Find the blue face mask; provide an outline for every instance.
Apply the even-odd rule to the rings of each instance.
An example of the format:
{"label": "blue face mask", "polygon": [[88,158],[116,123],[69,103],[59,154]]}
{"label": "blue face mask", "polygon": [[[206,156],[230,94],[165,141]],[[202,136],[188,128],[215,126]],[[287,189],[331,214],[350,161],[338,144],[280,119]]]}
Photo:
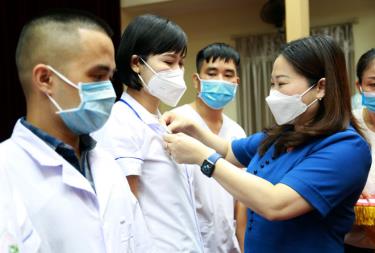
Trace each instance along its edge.
{"label": "blue face mask", "polygon": [[110,114],[116,95],[110,80],[105,81],[86,83],[78,83],[78,86],[72,82],[63,75],[50,66],[47,67],[65,82],[79,90],[81,101],[80,105],[75,108],[63,110],[53,98],[46,94],[50,100],[56,107],[59,111],[57,112],[64,122],[67,127],[74,133],[78,135],[91,133],[101,128],[107,120]]}
{"label": "blue face mask", "polygon": [[201,90],[198,96],[206,105],[213,109],[217,110],[221,109],[231,101],[233,100],[236,94],[237,84],[236,84],[221,80],[203,80],[198,77],[200,81],[201,86]]}
{"label": "blue face mask", "polygon": [[375,112],[375,93],[373,92],[365,92],[361,90],[362,96],[362,105],[366,107],[369,110],[373,112]]}

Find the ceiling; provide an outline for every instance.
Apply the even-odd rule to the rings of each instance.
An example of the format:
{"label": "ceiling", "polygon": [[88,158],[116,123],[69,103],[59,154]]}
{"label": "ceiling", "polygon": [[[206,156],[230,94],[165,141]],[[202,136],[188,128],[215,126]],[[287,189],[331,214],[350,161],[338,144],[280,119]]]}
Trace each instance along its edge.
{"label": "ceiling", "polygon": [[220,9],[233,8],[251,8],[256,2],[261,4],[267,2],[267,0],[204,0],[121,0],[121,7],[126,9],[127,13],[141,13],[156,12],[160,15],[169,16],[172,12],[174,15],[183,14],[194,13],[198,11],[212,11]]}

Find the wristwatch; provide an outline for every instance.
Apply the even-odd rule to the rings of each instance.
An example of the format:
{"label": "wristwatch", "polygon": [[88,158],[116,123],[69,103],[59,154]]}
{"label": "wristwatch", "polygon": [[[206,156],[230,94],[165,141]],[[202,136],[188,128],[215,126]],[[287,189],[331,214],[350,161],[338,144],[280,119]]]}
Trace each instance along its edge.
{"label": "wristwatch", "polygon": [[201,170],[203,174],[204,174],[208,177],[211,177],[214,171],[215,167],[215,165],[218,159],[222,158],[222,156],[218,153],[216,152],[211,155],[205,160],[203,162],[201,166]]}

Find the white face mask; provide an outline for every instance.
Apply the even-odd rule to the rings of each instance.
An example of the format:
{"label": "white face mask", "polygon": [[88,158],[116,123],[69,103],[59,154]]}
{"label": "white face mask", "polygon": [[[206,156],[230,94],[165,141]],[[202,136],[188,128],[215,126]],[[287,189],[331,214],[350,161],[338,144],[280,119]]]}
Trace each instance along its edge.
{"label": "white face mask", "polygon": [[140,58],[144,63],[154,74],[149,81],[147,85],[142,77],[138,75],[144,86],[150,94],[160,99],[164,103],[172,107],[176,106],[179,101],[186,90],[186,85],[184,79],[184,71],[181,69],[169,70],[157,72],[150,66],[141,58]]}
{"label": "white face mask", "polygon": [[314,103],[319,99],[316,99],[308,105],[304,104],[302,100],[302,97],[316,85],[313,85],[304,92],[302,94],[298,94],[289,96],[282,93],[276,90],[270,90],[270,96],[266,97],[266,101],[278,125],[284,125],[282,124],[292,123],[293,120],[303,113]]}

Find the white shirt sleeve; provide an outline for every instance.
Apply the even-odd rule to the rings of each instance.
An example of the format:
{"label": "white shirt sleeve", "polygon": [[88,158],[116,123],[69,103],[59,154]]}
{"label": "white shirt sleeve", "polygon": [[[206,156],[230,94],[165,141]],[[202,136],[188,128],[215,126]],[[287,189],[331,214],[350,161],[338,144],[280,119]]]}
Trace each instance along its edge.
{"label": "white shirt sleeve", "polygon": [[141,175],[145,156],[144,151],[144,141],[143,137],[145,129],[144,130],[145,125],[137,118],[122,107],[116,107],[116,104],[113,108],[111,115],[105,126],[92,136],[97,140],[99,145],[108,152],[109,152],[121,168],[123,173],[125,176],[134,175]]}

